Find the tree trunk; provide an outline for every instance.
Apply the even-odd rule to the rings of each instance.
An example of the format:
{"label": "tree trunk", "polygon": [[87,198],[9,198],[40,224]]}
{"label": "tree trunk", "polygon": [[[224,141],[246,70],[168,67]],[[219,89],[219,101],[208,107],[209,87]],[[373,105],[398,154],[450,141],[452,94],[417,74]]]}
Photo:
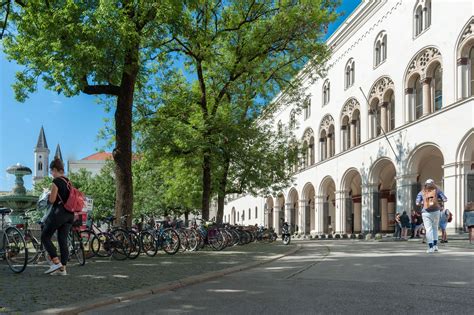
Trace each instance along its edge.
{"label": "tree trunk", "polygon": [[202,204],[202,220],[207,221],[209,220],[209,210],[211,190],[211,154],[207,148],[204,153],[202,166],[203,172],[203,181]]}
{"label": "tree trunk", "polygon": [[124,68],[120,88],[120,93],[117,99],[117,107],[115,113],[116,146],[113,152],[113,156],[115,164],[116,188],[116,196],[115,211],[118,222],[121,223],[121,217],[127,215],[125,223],[127,227],[131,226],[133,211],[133,195],[132,172],[132,109],[134,97],[134,90],[138,72],[138,56],[139,46],[137,44],[127,52],[124,62]]}
{"label": "tree trunk", "polygon": [[223,222],[224,208],[224,202],[225,200],[227,183],[228,173],[230,165],[230,158],[226,156],[224,162],[223,168],[223,173],[219,181],[218,202],[217,218],[217,222],[218,224],[222,224]]}

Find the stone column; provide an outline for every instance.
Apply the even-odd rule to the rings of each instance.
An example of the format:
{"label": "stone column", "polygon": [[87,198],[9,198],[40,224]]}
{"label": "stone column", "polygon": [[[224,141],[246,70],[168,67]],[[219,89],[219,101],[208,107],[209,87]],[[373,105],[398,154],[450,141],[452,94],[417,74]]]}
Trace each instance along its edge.
{"label": "stone column", "polygon": [[[443,187],[440,187],[448,199],[448,201],[443,205],[452,212],[453,216],[452,222],[448,223],[447,229],[448,231],[448,239],[450,233],[460,232],[458,231],[462,226],[462,219],[464,207],[465,199],[456,197],[461,193],[458,191],[465,189],[465,179],[463,175],[464,172],[456,172],[457,163],[447,163],[442,166],[444,172],[443,183]],[[457,183],[463,183],[459,188]]]}
{"label": "stone column", "polygon": [[374,190],[376,192],[379,186],[372,184],[362,184],[362,204],[361,208],[362,218],[362,232],[366,233],[373,230],[373,203],[372,199]]}
{"label": "stone column", "polygon": [[273,226],[275,230],[276,233],[279,234],[281,233],[280,223],[281,207],[280,202],[279,204],[279,199],[278,196],[275,200],[273,216]]}
{"label": "stone column", "polygon": [[[388,199],[388,203],[387,207],[389,222],[388,227],[388,231],[391,231],[393,228],[394,230],[394,225],[391,225],[390,221],[393,220],[393,222],[395,217],[396,199],[396,192],[392,191],[390,191]],[[410,213],[408,210],[407,213],[410,217]]]}
{"label": "stone column", "polygon": [[350,137],[351,135],[350,142],[350,147],[352,147],[356,146],[357,138],[357,133],[356,128],[357,120],[351,120],[350,127]]}
{"label": "stone column", "polygon": [[302,234],[304,235],[308,234],[309,231],[306,231],[306,210],[307,200],[300,200],[299,203],[299,215],[298,222],[299,227],[298,234]]}
{"label": "stone column", "polygon": [[[412,88],[406,88],[405,91],[405,104],[407,104],[406,111],[404,118],[409,118],[408,121],[412,121],[415,119],[415,115],[414,102],[415,104],[414,95],[414,89]],[[402,111],[405,112],[405,111],[406,110]]]}
{"label": "stone column", "polygon": [[390,190],[381,190],[380,193],[381,207],[380,211],[381,219],[381,231],[386,232],[388,229],[389,218],[388,215],[388,199],[390,194]]}
{"label": "stone column", "polygon": [[417,196],[413,196],[411,191],[414,183],[415,185],[418,174],[403,174],[396,177],[396,183],[397,187],[396,196],[396,212],[401,213],[404,211],[407,211],[407,213],[410,213],[412,209],[412,205],[413,201]]}
{"label": "stone column", "polygon": [[[285,206],[285,221],[288,222],[288,223],[291,228],[293,224],[294,226],[294,222],[292,222],[291,214],[294,209],[292,203],[287,202]],[[295,231],[292,229],[290,229],[290,232],[292,233]]]}
{"label": "stone column", "polygon": [[348,192],[345,190],[341,190],[339,191],[335,191],[336,202],[335,209],[335,232],[337,233],[344,234],[346,229],[345,228],[346,218],[345,203],[346,197]]}
{"label": "stone column", "polygon": [[430,84],[432,79],[428,77],[426,77],[421,81],[422,85],[423,95],[423,116],[427,115],[431,113],[431,86]]}
{"label": "stone column", "polygon": [[457,99],[462,99],[468,97],[469,94],[470,96],[470,88],[471,88],[469,75],[468,58],[464,57],[457,59],[457,84],[458,82],[457,91]]}
{"label": "stone column", "polygon": [[383,132],[386,132],[388,129],[388,121],[387,108],[389,103],[387,102],[383,102],[381,105],[381,126],[383,130]]}
{"label": "stone column", "polygon": [[362,218],[361,209],[362,211],[361,202],[362,200],[361,195],[356,195],[352,197],[354,212],[354,231],[352,232],[359,233],[362,231]]}
{"label": "stone column", "polygon": [[316,213],[315,217],[316,219],[315,226],[315,230],[317,234],[322,234],[323,232],[323,208],[324,200],[325,196],[322,195],[318,196],[315,196],[315,203]]}

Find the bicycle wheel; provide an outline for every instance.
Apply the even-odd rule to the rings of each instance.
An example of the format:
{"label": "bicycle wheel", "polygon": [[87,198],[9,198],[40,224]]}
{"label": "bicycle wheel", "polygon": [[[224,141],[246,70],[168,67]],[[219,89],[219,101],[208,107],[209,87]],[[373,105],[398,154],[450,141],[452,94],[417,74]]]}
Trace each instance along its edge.
{"label": "bicycle wheel", "polygon": [[187,239],[187,234],[185,230],[181,229],[177,231],[179,232],[178,233],[180,242],[180,250],[183,252],[187,250],[189,245]]}
{"label": "bicycle wheel", "polygon": [[110,257],[112,253],[113,250],[111,244],[111,240],[108,234],[103,232],[100,233],[96,234],[95,233],[92,237],[90,244],[93,254],[99,257]]}
{"label": "bicycle wheel", "polygon": [[163,231],[161,235],[161,241],[162,247],[165,252],[170,255],[174,255],[179,249],[180,245],[180,241],[178,233],[173,229],[172,228],[168,228],[164,230]]}
{"label": "bicycle wheel", "polygon": [[38,262],[43,253],[40,242],[33,236],[31,231],[27,229],[24,236],[26,247],[28,251],[28,264],[30,264]]}
{"label": "bicycle wheel", "polygon": [[130,245],[128,257],[130,259],[135,259],[140,256],[141,250],[140,239],[138,235],[135,231],[128,231],[129,236],[130,240]]}
{"label": "bicycle wheel", "polygon": [[158,249],[155,238],[149,231],[146,231],[142,232],[140,237],[141,241],[142,250],[146,255],[150,257],[154,257],[157,253]]}
{"label": "bicycle wheel", "polygon": [[112,251],[112,258],[119,260],[124,260],[128,258],[131,240],[129,234],[126,230],[120,228],[115,230],[114,230],[108,234],[110,238],[110,242]]}
{"label": "bicycle wheel", "polygon": [[70,252],[72,257],[73,255],[81,266],[85,265],[86,260],[84,250],[83,244],[81,240],[80,235],[78,231],[72,231],[72,237],[70,240]]}
{"label": "bicycle wheel", "polygon": [[9,227],[4,231],[2,248],[5,250],[5,258],[11,270],[15,273],[20,273],[24,271],[27,265],[28,261],[28,250],[24,238],[22,234],[17,228],[13,227]]}
{"label": "bicycle wheel", "polygon": [[222,250],[224,247],[224,239],[221,232],[217,229],[213,229],[208,232],[208,242],[212,249],[215,250]]}
{"label": "bicycle wheel", "polygon": [[199,243],[199,239],[196,231],[194,230],[188,230],[186,234],[187,234],[187,238],[188,248],[190,251],[196,251],[198,247]]}

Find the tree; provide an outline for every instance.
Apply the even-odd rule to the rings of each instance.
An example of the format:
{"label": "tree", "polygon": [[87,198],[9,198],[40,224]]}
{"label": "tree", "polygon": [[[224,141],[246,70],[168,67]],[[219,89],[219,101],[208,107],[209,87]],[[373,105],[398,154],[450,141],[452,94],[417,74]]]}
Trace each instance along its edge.
{"label": "tree", "polygon": [[[197,84],[192,88],[195,94],[192,105],[198,106],[189,110],[200,115],[200,121],[196,129],[200,132],[202,160],[202,215],[205,220],[209,218],[209,207],[212,190],[213,150],[221,132],[219,125],[221,115],[225,114],[224,106],[236,107],[236,112],[244,113],[259,112],[259,99],[269,100],[277,91],[300,86],[302,78],[323,72],[322,66],[329,55],[329,51],[321,39],[326,26],[336,18],[334,11],[337,1],[327,0],[303,0],[299,1],[287,0],[276,1],[268,0],[235,0],[225,1],[205,0],[185,1],[179,16],[171,21],[172,40],[166,44],[169,53],[181,55],[189,72],[196,76]],[[246,102],[239,101],[243,95]],[[301,77],[294,79],[299,72]]]}
{"label": "tree", "polygon": [[24,101],[28,95],[36,90],[37,83],[40,78],[44,81],[46,88],[68,96],[73,96],[81,93],[116,98],[115,119],[115,147],[113,151],[115,165],[116,191],[115,209],[117,217],[128,213],[130,225],[133,205],[132,170],[132,107],[136,87],[147,80],[147,69],[166,39],[163,24],[163,20],[174,17],[172,1],[161,0],[139,1],[126,0],[118,1],[92,1],[28,0],[14,10],[8,9],[9,21],[13,30],[3,40],[5,55],[24,67],[23,71],[17,73],[14,87],[16,98],[20,101]]}

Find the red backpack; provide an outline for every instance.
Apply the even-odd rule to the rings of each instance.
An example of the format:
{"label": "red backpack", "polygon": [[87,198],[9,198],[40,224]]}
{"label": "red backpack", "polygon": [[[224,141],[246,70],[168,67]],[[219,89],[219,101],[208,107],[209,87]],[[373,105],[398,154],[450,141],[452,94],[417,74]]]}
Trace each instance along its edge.
{"label": "red backpack", "polygon": [[69,196],[65,204],[58,192],[58,195],[66,210],[73,213],[76,212],[81,212],[84,207],[84,203],[85,197],[83,193],[73,186],[71,182],[63,177],[60,178],[67,183],[67,188],[69,191]]}

